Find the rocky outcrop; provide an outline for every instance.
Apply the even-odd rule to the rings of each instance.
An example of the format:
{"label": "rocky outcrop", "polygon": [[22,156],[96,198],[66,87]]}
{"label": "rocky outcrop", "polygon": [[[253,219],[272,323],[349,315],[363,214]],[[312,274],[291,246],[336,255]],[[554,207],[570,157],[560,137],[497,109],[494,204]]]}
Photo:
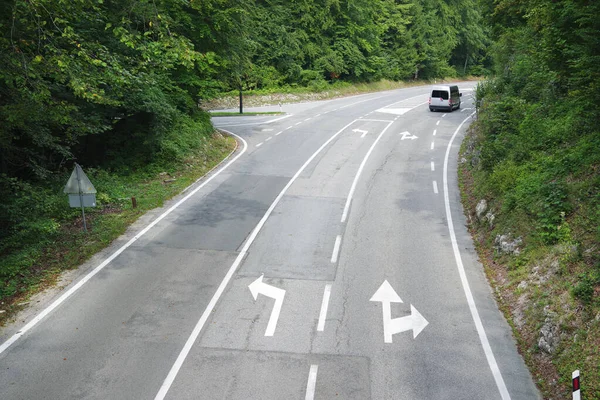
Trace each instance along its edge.
{"label": "rocky outcrop", "polygon": [[494,241],[494,247],[499,253],[513,255],[520,255],[520,247],[519,247],[522,243],[522,238],[518,237],[513,239],[511,237],[511,233],[503,235],[497,235]]}

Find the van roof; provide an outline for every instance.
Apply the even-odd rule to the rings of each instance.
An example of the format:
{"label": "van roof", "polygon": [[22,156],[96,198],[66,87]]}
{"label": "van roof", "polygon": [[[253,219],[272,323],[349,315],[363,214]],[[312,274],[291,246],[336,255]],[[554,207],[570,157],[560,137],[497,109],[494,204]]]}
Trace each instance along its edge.
{"label": "van roof", "polygon": [[433,85],[432,90],[450,90],[451,87],[454,87],[459,88],[455,85],[447,85],[441,86],[437,85],[439,86],[434,86]]}

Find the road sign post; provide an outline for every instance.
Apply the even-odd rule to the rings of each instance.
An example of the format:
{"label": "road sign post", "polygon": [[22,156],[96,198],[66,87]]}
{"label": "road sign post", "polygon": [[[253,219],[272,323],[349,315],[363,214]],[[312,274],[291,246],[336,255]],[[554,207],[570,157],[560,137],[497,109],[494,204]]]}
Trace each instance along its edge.
{"label": "road sign post", "polygon": [[63,192],[69,195],[69,203],[72,208],[81,207],[84,229],[87,233],[87,226],[84,207],[96,207],[96,190],[91,182],[84,172],[79,164],[75,163],[74,169],[65,187]]}

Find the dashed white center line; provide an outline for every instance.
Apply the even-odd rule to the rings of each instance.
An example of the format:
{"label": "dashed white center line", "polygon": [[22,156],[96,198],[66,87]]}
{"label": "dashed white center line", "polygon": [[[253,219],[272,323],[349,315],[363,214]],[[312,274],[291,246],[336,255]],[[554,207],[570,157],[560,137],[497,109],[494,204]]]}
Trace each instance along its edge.
{"label": "dashed white center line", "polygon": [[275,136],[281,135],[280,134],[284,131],[281,131],[277,133],[276,132]]}
{"label": "dashed white center line", "polygon": [[314,396],[316,387],[316,382],[318,369],[318,365],[317,365],[312,364],[310,368],[309,373],[306,390],[305,400],[314,400]]}
{"label": "dashed white center line", "polygon": [[336,238],[335,242],[334,247],[331,258],[331,263],[336,263],[337,261],[341,243],[341,235],[338,235]]}
{"label": "dashed white center line", "polygon": [[443,118],[448,114],[443,114],[442,117]]}
{"label": "dashed white center line", "polygon": [[434,148],[434,143],[432,140],[431,145],[431,150],[435,149]]}
{"label": "dashed white center line", "polygon": [[298,125],[302,123],[302,121],[298,122],[294,125]]}
{"label": "dashed white center line", "polygon": [[433,132],[433,136],[435,136],[437,132],[437,130],[434,130]]}
{"label": "dashed white center line", "polygon": [[440,121],[438,120],[436,124],[436,126],[439,126]]}
{"label": "dashed white center line", "polygon": [[293,126],[288,126],[288,127],[284,129],[287,130],[293,128]]}
{"label": "dashed white center line", "polygon": [[435,171],[435,164],[432,160],[431,163],[431,171]]}
{"label": "dashed white center line", "polygon": [[328,306],[329,301],[331,292],[331,284],[326,284],[324,291],[321,308],[317,327],[317,331],[324,331],[325,322],[327,314]]}
{"label": "dashed white center line", "polygon": [[259,147],[263,145],[263,142],[256,144],[256,147]]}
{"label": "dashed white center line", "polygon": [[270,136],[272,137],[268,137],[265,141],[266,142],[272,139],[274,137]]}
{"label": "dashed white center line", "polygon": [[322,115],[321,113],[317,114],[316,113],[315,117],[318,117]]}
{"label": "dashed white center line", "polygon": [[433,190],[435,194],[438,194],[438,188],[437,181],[434,180],[433,183]]}
{"label": "dashed white center line", "polygon": [[305,120],[302,121],[304,122],[308,121],[312,119],[312,117],[308,117],[310,118],[306,118]]}
{"label": "dashed white center line", "polygon": [[269,132],[275,130],[273,129],[262,129],[262,132]]}

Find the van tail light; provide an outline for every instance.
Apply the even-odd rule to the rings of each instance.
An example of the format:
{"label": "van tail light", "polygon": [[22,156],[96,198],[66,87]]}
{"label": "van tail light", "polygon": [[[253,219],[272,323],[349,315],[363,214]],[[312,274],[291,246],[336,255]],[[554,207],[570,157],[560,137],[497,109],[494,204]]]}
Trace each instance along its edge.
{"label": "van tail light", "polygon": [[429,97],[428,104],[431,104],[431,97]]}
{"label": "van tail light", "polygon": [[449,106],[450,105],[452,105],[452,101],[450,98],[448,101]]}

